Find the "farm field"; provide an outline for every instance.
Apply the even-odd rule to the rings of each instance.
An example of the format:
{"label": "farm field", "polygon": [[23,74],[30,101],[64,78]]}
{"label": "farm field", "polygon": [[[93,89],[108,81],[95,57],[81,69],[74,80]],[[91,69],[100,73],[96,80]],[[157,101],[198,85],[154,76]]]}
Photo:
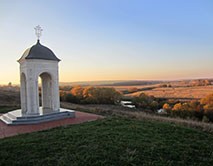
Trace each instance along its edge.
{"label": "farm field", "polygon": [[123,91],[127,90],[131,88],[135,88],[140,89],[145,88],[156,87],[159,85],[157,84],[153,85],[144,85],[130,86],[105,86],[108,87],[112,87],[119,91]]}
{"label": "farm field", "polygon": [[[175,99],[180,100],[199,100],[204,97],[208,94],[213,93],[213,85],[205,86],[187,86],[181,83],[171,83],[172,87],[159,87],[159,84],[153,85],[149,85],[131,86],[114,86],[115,89],[122,92],[123,91],[128,91],[128,89],[135,88],[139,89],[135,92],[129,92],[128,94],[124,94],[125,96],[130,97],[137,96],[141,94],[139,93],[144,93],[148,95],[152,95],[157,98]],[[140,90],[142,89],[147,89],[145,90]]]}
{"label": "farm field", "polygon": [[140,93],[144,93],[148,95],[152,95],[158,98],[178,99],[193,100],[199,100],[207,95],[207,94],[212,93],[213,93],[213,86],[211,85],[212,86],[207,86],[189,87],[170,87],[164,88],[158,87],[154,89],[150,90],[142,91],[134,92],[136,93],[127,94],[127,96],[136,96],[140,94]]}
{"label": "farm field", "polygon": [[[199,100],[204,97],[208,94],[213,93],[213,85],[203,86],[188,86],[189,84],[188,83],[180,82],[167,82],[164,84],[171,85],[171,87],[160,87],[160,84],[148,85],[125,86],[97,86],[100,87],[112,87],[116,89],[118,91],[123,92],[124,96],[128,98],[140,95],[140,93],[144,93],[148,95],[152,95],[157,98],[162,98],[180,100],[186,101],[193,100]],[[0,104],[1,106],[14,105],[19,105],[20,101],[19,96],[19,87],[6,88],[1,87],[0,90]],[[134,89],[135,87],[136,91],[131,92],[130,89]]]}

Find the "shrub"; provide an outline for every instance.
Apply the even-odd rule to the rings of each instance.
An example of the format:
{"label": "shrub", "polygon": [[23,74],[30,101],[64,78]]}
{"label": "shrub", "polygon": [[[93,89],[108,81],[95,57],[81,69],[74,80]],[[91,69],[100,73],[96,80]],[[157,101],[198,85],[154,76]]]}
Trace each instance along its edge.
{"label": "shrub", "polygon": [[176,104],[175,104],[171,112],[171,115],[176,117],[187,118],[191,118],[193,117],[193,113],[190,108],[190,105],[187,103],[182,103],[184,104],[178,103]]}
{"label": "shrub", "polygon": [[[206,110],[204,111],[204,114],[209,119],[209,121],[213,121],[213,110]],[[205,108],[204,108],[205,109]]]}
{"label": "shrub", "polygon": [[77,86],[73,88],[72,88],[71,92],[75,97],[76,95],[76,97],[79,101],[83,99],[83,90],[84,90],[81,86]]}
{"label": "shrub", "polygon": [[154,110],[158,109],[159,105],[159,104],[155,98],[153,97],[155,96],[149,96],[143,93],[142,93],[138,96],[133,98],[132,100],[133,102],[136,106],[137,107],[141,108]]}
{"label": "shrub", "polygon": [[65,91],[61,90],[59,90],[60,95],[60,99],[61,101],[65,101],[65,100],[67,93]]}
{"label": "shrub", "polygon": [[189,111],[193,112],[193,115],[196,119],[201,120],[202,120],[203,116],[204,113],[203,108],[198,101],[193,101],[189,102],[189,109],[190,107]]}
{"label": "shrub", "polygon": [[208,94],[206,97],[202,98],[200,103],[203,105],[204,113],[205,116],[211,121],[213,121],[213,94]]}
{"label": "shrub", "polygon": [[167,103],[166,102],[163,106],[163,109],[167,111],[170,111],[172,109],[170,105]]}
{"label": "shrub", "polygon": [[209,122],[209,118],[206,118],[208,117],[204,115],[202,119],[202,122],[207,122],[205,123]]}
{"label": "shrub", "polygon": [[207,104],[210,106],[213,105],[213,94],[212,93],[205,96],[205,97],[201,99],[200,103],[204,105],[208,105]]}
{"label": "shrub", "polygon": [[182,104],[180,103],[176,103],[178,104],[175,104],[172,110],[175,111],[180,111],[182,107]]}
{"label": "shrub", "polygon": [[129,92],[134,93],[132,92],[137,92],[138,90],[138,88],[134,87],[133,88],[129,88],[128,91]]}
{"label": "shrub", "polygon": [[159,103],[156,101],[152,101],[150,105],[150,109],[153,110],[157,110],[159,106]]}
{"label": "shrub", "polygon": [[81,103],[78,98],[71,93],[67,93],[65,99],[66,102]]}

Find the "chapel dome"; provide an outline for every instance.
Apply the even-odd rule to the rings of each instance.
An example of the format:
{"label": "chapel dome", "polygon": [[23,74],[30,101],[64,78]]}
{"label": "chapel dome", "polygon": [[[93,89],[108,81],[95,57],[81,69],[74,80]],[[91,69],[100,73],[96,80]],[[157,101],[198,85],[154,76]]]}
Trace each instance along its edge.
{"label": "chapel dome", "polygon": [[54,51],[52,51],[48,48],[40,44],[39,40],[37,40],[37,43],[31,47],[26,50],[23,54],[22,56],[18,61],[22,60],[23,59],[36,59],[49,60],[60,61],[53,52]]}

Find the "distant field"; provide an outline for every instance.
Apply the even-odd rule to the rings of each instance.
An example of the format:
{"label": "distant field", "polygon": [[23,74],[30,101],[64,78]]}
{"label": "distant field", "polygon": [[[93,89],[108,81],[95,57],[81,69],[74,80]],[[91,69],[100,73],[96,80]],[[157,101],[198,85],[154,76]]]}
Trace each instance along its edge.
{"label": "distant field", "polygon": [[207,94],[212,93],[213,93],[213,85],[209,85],[211,86],[206,86],[188,87],[169,87],[165,88],[157,87],[151,90],[141,91],[140,91],[133,93],[125,95],[127,96],[136,96],[140,94],[140,93],[144,93],[148,95],[152,95],[158,98],[166,98],[183,99],[187,99],[191,100],[195,99],[200,99],[207,95]]}
{"label": "distant field", "polygon": [[159,85],[157,84],[153,85],[144,85],[130,86],[103,86],[106,87],[114,87],[116,90],[121,91],[127,90],[131,88],[135,88],[139,89],[151,87],[156,87]]}
{"label": "distant field", "polygon": [[[190,100],[199,100],[204,97],[208,94],[213,93],[213,85],[205,86],[191,86],[190,82],[184,81],[176,81],[172,82],[163,82],[159,84],[145,85],[135,85],[121,86],[115,85],[117,86],[109,85],[104,86],[100,85],[96,85],[102,87],[113,87],[117,90],[123,92],[124,95],[128,98],[130,97],[139,95],[140,93],[144,93],[148,95],[152,95],[158,98],[174,99],[187,101]],[[19,107],[20,100],[19,87],[0,87],[0,106],[4,106],[11,105],[15,106],[18,105]],[[163,84],[171,86],[172,87],[158,87]],[[128,90],[135,88],[137,88],[135,93]]]}

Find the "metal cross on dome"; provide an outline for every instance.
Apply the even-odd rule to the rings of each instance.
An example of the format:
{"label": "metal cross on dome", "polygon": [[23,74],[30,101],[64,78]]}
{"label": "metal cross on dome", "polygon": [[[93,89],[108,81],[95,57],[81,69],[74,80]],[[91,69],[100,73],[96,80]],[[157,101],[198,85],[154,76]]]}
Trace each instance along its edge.
{"label": "metal cross on dome", "polygon": [[41,25],[37,25],[34,29],[35,29],[35,33],[37,37],[38,41],[40,39],[41,33],[43,30],[40,26]]}

